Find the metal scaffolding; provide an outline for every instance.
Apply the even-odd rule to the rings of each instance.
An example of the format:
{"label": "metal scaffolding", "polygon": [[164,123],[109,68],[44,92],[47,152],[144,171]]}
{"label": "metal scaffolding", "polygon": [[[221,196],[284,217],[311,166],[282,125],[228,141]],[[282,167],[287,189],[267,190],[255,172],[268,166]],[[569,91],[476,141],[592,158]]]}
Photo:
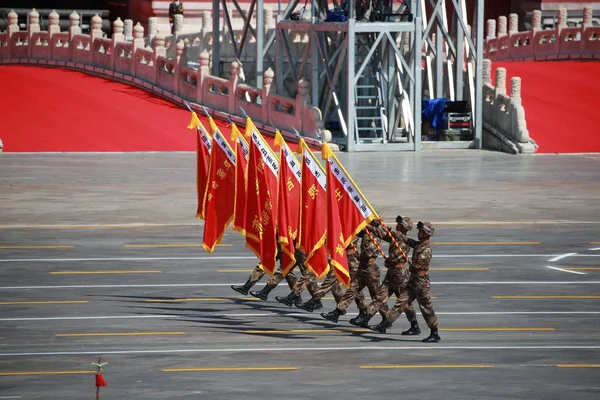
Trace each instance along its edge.
{"label": "metal scaffolding", "polygon": [[[465,0],[361,0],[329,5],[325,0],[312,0],[310,9],[298,0],[292,0],[285,8],[278,6],[276,29],[265,36],[263,0],[253,0],[247,13],[242,10],[237,1],[213,0],[213,32],[220,32],[221,3],[223,7],[223,21],[227,25],[236,53],[240,55],[250,33],[255,37],[257,50],[255,80],[260,88],[265,68],[270,66],[275,72],[276,92],[281,95],[294,96],[300,79],[310,82],[312,104],[321,110],[325,123],[324,128],[331,131],[335,142],[348,151],[419,150],[426,144],[422,142],[421,115],[422,99],[442,98],[454,101],[466,100],[471,107],[474,135],[468,142],[427,142],[427,147],[480,147],[482,134],[481,114],[482,94],[483,14],[484,0],[475,0],[475,10],[467,10]],[[233,4],[245,22],[241,38],[237,41],[232,29],[227,4]],[[219,60],[219,40],[213,42],[213,60]],[[219,63],[213,63],[213,74],[219,75]],[[251,23],[254,12],[256,28]],[[470,14],[473,24],[467,23]]]}

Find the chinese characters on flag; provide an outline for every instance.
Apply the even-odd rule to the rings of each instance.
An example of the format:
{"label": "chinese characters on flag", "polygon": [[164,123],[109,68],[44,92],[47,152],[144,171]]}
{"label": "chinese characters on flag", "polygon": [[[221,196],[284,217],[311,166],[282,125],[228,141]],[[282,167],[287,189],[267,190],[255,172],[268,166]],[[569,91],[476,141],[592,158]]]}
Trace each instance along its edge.
{"label": "chinese characters on flag", "polygon": [[303,139],[300,139],[299,148],[302,154],[302,168],[301,209],[299,235],[299,248],[305,252],[307,260],[305,264],[316,276],[319,279],[323,278],[328,271],[328,265],[324,245],[326,237],[327,222],[326,213],[326,175],[324,170],[320,163]]}
{"label": "chinese characters on flag", "polygon": [[203,213],[203,202],[207,184],[209,163],[212,146],[212,139],[195,112],[192,112],[191,122],[188,127],[190,129],[196,129],[197,164],[196,184],[197,190],[197,197],[198,201],[196,215],[197,218],[204,218]]}
{"label": "chinese characters on flag", "polygon": [[229,144],[227,140],[217,128],[213,135],[213,146],[207,186],[204,201],[204,213],[205,221],[204,228],[203,247],[208,253],[212,253],[215,247],[221,240],[229,224],[233,219],[235,195],[235,167],[236,161],[234,151]]}
{"label": "chinese characters on flag", "polygon": [[247,167],[249,152],[249,148],[248,144],[235,124],[232,124],[231,134],[231,138],[234,143],[236,158],[235,184],[236,188],[235,193],[235,207],[234,214],[233,229],[244,235],[246,234],[246,227],[245,212],[247,195],[246,178]]}
{"label": "chinese characters on flag", "polygon": [[322,157],[327,163],[327,240],[326,245],[327,251],[331,258],[331,263],[338,279],[343,285],[348,286],[350,279],[346,254],[346,249],[351,243],[356,234],[360,231],[373,219],[375,215],[371,207],[349,175],[325,142],[322,149]]}
{"label": "chinese characters on flag", "polygon": [[277,181],[279,170],[279,161],[250,118],[247,118],[246,127],[246,136],[250,138],[250,153],[248,163],[247,181],[246,222],[246,246],[252,250],[259,259],[262,267],[268,274],[273,275],[277,267],[276,263],[277,247]]}
{"label": "chinese characters on flag", "polygon": [[287,144],[279,131],[276,134],[274,144],[281,147],[280,152],[279,186],[278,193],[278,234],[282,249],[282,268],[284,276],[296,265],[295,254],[295,240],[298,234],[300,207],[300,196],[301,174],[300,162]]}

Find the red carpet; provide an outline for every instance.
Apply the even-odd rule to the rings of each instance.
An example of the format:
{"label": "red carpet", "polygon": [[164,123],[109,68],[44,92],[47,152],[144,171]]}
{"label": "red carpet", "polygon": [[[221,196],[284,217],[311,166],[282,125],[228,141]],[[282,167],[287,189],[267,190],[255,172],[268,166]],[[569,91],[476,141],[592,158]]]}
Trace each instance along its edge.
{"label": "red carpet", "polygon": [[[195,134],[186,128],[190,120],[190,111],[154,95],[137,88],[75,71],[51,68],[20,66],[0,66],[0,86],[3,90],[0,102],[3,118],[0,134],[6,152],[120,152],[143,151],[195,151]],[[223,133],[229,133],[228,122],[216,120]],[[200,116],[203,123],[208,127],[206,119]]]}
{"label": "red carpet", "polygon": [[491,68],[503,67],[507,68],[508,88],[510,92],[510,78],[514,76],[522,77],[522,98],[525,109],[528,129],[532,138],[539,144],[538,153],[557,153],[600,152],[600,132],[598,110],[594,105],[600,97],[600,62],[572,61],[555,61],[551,62],[494,62]]}

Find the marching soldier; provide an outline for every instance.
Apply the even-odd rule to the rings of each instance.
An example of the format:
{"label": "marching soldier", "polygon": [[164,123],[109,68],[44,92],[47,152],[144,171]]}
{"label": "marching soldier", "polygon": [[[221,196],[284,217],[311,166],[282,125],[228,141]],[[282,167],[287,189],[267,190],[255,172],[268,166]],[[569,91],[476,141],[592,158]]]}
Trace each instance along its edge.
{"label": "marching soldier", "polygon": [[[304,309],[309,312],[313,312],[319,301],[330,291],[331,291],[337,304],[341,299],[343,294],[341,285],[338,280],[333,269],[331,269],[324,281],[314,293],[311,299],[304,303],[298,304],[298,308]],[[346,248],[346,254],[348,262],[349,271],[351,280],[354,278],[358,269],[359,261],[358,252],[353,242],[351,245]],[[358,308],[362,313],[366,306],[365,299],[361,290],[355,298],[355,302]]]}
{"label": "marching soldier", "polygon": [[[413,223],[409,217],[403,217],[398,215],[396,219],[396,230],[392,231],[388,228],[382,225],[375,227],[371,225],[367,226],[370,232],[378,238],[390,243],[389,246],[389,255],[384,264],[388,269],[385,277],[378,290],[375,300],[368,305],[366,312],[359,316],[350,320],[351,324],[363,327],[368,327],[368,322],[377,311],[389,312],[387,302],[390,296],[394,294],[399,298],[404,297],[408,297],[407,288],[410,274],[408,269],[405,265],[410,248],[406,235],[408,231],[412,229]],[[416,320],[414,310],[410,304],[405,311],[409,320]]]}
{"label": "marching soldier", "polygon": [[[249,291],[256,283],[262,279],[265,274],[259,263],[254,269],[245,284],[241,285],[232,285],[231,288],[240,294],[247,295]],[[263,300],[267,300],[268,293],[276,287],[284,278],[282,270],[280,266],[275,273],[269,280],[264,288],[260,291],[254,291],[250,293],[252,296],[257,297]],[[285,277],[289,287],[293,288],[297,280],[295,274],[290,271]],[[281,247],[278,241],[276,260],[281,260]]]}
{"label": "marching soldier", "polygon": [[[367,286],[372,299],[375,297],[380,284],[380,272],[376,261],[379,254],[379,250],[377,240],[373,235],[364,230],[358,235],[362,238],[360,246],[359,266],[354,278],[351,281],[348,289],[342,298],[337,304],[336,309],[332,312],[320,314],[323,318],[335,323],[337,323],[340,316],[345,314],[348,306],[358,295]],[[375,220],[370,223],[375,227],[380,225],[379,220]],[[385,313],[381,312],[383,318]]]}
{"label": "marching soldier", "polygon": [[[423,222],[419,221],[417,225],[418,231],[418,241],[408,239],[407,243],[414,248],[412,256],[412,264],[410,267],[410,276],[408,284],[408,296],[400,296],[393,308],[389,310],[386,317],[379,325],[369,326],[369,329],[383,333],[403,311],[405,312],[415,299],[418,301],[421,312],[425,320],[431,331],[430,335],[422,341],[425,342],[439,342],[441,339],[438,333],[438,329],[437,318],[433,309],[430,294],[430,279],[428,273],[432,255],[432,251],[430,243],[430,238],[434,232],[434,226],[429,222]],[[407,312],[407,317],[414,318],[411,322],[411,329],[402,333],[405,335],[412,335],[420,333],[416,321],[416,317],[411,317]]]}
{"label": "marching soldier", "polygon": [[[291,292],[286,296],[276,296],[275,298],[277,301],[290,307],[294,304],[298,305],[302,303],[301,294],[304,289],[308,289],[311,297],[317,289],[316,276],[304,266],[306,259],[306,253],[300,249],[296,249],[295,252],[296,264],[300,269],[302,276],[297,281],[291,289]],[[318,309],[322,308],[322,304],[319,300],[314,309]]]}

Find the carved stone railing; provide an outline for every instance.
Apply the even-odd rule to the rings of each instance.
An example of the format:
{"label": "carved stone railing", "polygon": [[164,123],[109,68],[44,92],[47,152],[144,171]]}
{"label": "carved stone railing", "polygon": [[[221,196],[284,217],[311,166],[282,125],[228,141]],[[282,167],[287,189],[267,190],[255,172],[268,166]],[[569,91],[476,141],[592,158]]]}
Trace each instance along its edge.
{"label": "carved stone railing", "polygon": [[511,78],[511,93],[507,95],[506,80],[506,68],[497,68],[495,86],[492,82],[492,64],[490,60],[484,60],[483,71],[483,104],[482,108],[484,132],[483,139],[483,144],[485,148],[512,153],[534,153],[538,147],[535,141],[530,138],[525,119],[525,112],[521,100],[521,79],[517,77]]}
{"label": "carved stone railing", "polygon": [[531,31],[518,32],[519,21],[517,14],[511,14],[508,19],[504,16],[494,20],[487,20],[487,33],[484,45],[484,57],[493,61],[516,60],[514,61],[529,60],[582,59],[591,59],[600,58],[600,27],[592,25],[593,11],[592,7],[584,7],[582,24],[577,27],[568,27],[567,22],[568,13],[566,8],[559,9],[557,13],[557,23],[554,29],[542,29],[542,12],[538,10],[533,12]]}
{"label": "carved stone railing", "polygon": [[[235,120],[242,121],[242,108],[249,114],[259,128],[266,133],[273,133],[274,128],[280,129],[291,140],[298,140],[290,131],[297,129],[311,145],[320,146],[319,135],[323,135],[323,123],[320,111],[308,102],[308,82],[298,81],[298,95],[294,98],[279,96],[271,93],[274,73],[269,69],[264,72],[263,88],[259,89],[250,87],[239,82],[239,62],[233,61],[228,79],[209,75],[209,59],[210,55],[205,48],[198,56],[198,68],[189,67],[182,58],[186,46],[184,40],[178,40],[175,49],[175,57],[168,58],[166,38],[160,31],[152,33],[152,48],[144,34],[144,29],[138,22],[129,32],[128,21],[114,20],[112,37],[104,37],[101,29],[102,19],[98,16],[93,17],[90,35],[82,34],[79,26],[79,17],[75,11],[70,16],[70,27],[68,32],[60,32],[57,14],[49,16],[49,31],[40,31],[38,12],[34,9],[29,14],[29,23],[27,31],[20,31],[17,22],[18,16],[13,12],[8,14],[8,29],[0,34],[0,64],[38,64],[80,70],[107,78],[132,84],[181,104],[187,100],[198,112],[204,107],[219,117],[231,116]],[[126,41],[127,36],[132,34],[131,41]]]}

